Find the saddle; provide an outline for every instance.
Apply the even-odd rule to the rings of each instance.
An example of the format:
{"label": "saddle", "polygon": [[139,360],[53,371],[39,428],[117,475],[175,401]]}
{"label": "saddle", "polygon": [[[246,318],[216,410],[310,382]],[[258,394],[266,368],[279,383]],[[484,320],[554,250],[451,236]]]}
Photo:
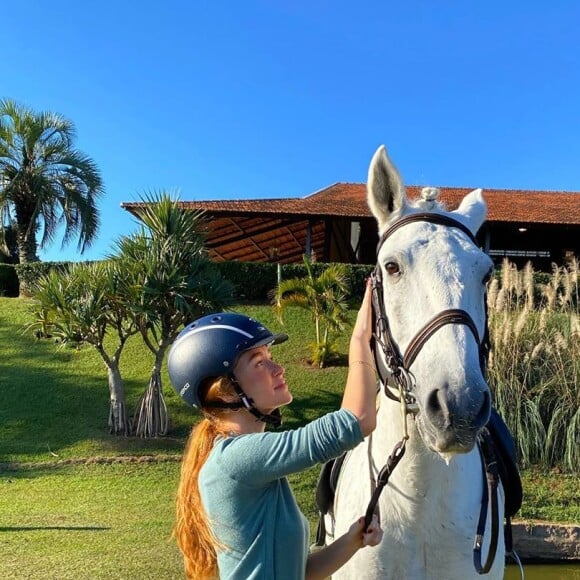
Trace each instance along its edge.
{"label": "saddle", "polygon": [[[518,512],[521,506],[523,495],[521,479],[517,463],[515,442],[507,426],[497,411],[492,407],[490,418],[486,426],[491,440],[500,478],[505,493],[504,513],[509,527],[509,519]],[[341,469],[348,452],[346,452],[340,456],[323,464],[316,488],[316,504],[319,511],[319,517],[315,545],[323,546],[325,542],[326,530],[324,520],[326,514],[334,515],[333,511],[334,499]],[[511,551],[511,529],[506,536],[506,550]]]}

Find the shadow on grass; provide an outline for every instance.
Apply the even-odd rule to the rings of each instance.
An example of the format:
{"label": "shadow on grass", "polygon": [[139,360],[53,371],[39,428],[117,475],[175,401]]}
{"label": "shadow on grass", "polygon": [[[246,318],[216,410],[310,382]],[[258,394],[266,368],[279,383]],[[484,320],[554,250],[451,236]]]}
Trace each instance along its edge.
{"label": "shadow on grass", "polygon": [[[37,340],[32,334],[23,332],[26,311],[24,304],[14,301],[0,301],[0,385],[2,400],[0,407],[0,463],[10,463],[16,461],[54,461],[73,456],[87,456],[104,454],[133,453],[138,454],[161,451],[180,451],[183,446],[182,440],[174,437],[149,440],[112,435],[108,433],[109,396],[107,374],[102,361],[94,349],[87,347],[80,350],[58,347],[53,340]],[[140,380],[126,381],[127,394],[142,391],[146,385]],[[10,311],[14,303],[14,314]]]}
{"label": "shadow on grass", "polygon": [[21,526],[19,527],[0,527],[0,532],[46,531],[94,531],[106,531],[112,529],[108,527],[80,526]]}

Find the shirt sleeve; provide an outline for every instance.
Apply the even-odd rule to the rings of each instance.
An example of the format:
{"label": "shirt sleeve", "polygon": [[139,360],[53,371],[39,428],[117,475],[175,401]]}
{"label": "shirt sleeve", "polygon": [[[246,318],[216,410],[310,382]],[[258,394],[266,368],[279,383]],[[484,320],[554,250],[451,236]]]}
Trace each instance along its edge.
{"label": "shirt sleeve", "polygon": [[353,413],[344,409],[323,416],[298,429],[281,432],[270,432],[242,435],[221,441],[220,465],[230,477],[249,486],[262,486],[273,480],[298,472],[336,457],[360,443],[363,437],[358,420]]}

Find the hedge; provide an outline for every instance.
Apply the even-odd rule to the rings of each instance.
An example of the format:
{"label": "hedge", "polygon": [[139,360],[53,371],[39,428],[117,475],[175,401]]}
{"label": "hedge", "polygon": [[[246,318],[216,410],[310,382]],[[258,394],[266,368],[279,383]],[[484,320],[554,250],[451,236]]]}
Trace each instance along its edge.
{"label": "hedge", "polygon": [[[279,274],[282,280],[297,278],[303,278],[307,276],[305,264],[287,264],[279,265],[272,263],[232,262],[215,263],[223,277],[231,281],[235,288],[235,298],[244,301],[258,301],[263,302],[269,300],[271,291],[277,286]],[[369,265],[359,265],[345,264],[348,270],[350,298],[361,300],[364,292],[364,282],[374,267]],[[330,264],[324,263],[311,263],[314,277],[320,275]]]}
{"label": "hedge", "polygon": [[[302,278],[307,275],[306,269],[303,263],[278,265],[274,263],[242,262],[229,261],[214,263],[220,273],[234,285],[235,299],[239,301],[256,302],[262,302],[269,301],[271,293],[277,285],[279,272],[282,279]],[[18,286],[20,281],[20,292],[24,295],[28,294],[30,289],[38,278],[54,268],[60,268],[66,271],[70,266],[72,262],[35,262],[21,265],[0,264],[0,295],[11,296],[18,296]],[[360,265],[346,264],[348,271],[350,294],[350,299],[361,300],[364,291],[365,281],[375,267],[371,265]],[[540,300],[538,284],[547,284],[552,276],[548,273],[534,272],[534,278],[538,294],[535,299]],[[317,276],[330,264],[317,262],[312,264],[313,275]],[[497,269],[496,276],[501,277],[501,270]]]}
{"label": "hedge", "polygon": [[62,271],[67,271],[70,266],[71,262],[32,262],[28,263],[14,265],[20,282],[20,294],[25,295],[30,295],[33,287],[38,279],[53,269],[59,269]]}

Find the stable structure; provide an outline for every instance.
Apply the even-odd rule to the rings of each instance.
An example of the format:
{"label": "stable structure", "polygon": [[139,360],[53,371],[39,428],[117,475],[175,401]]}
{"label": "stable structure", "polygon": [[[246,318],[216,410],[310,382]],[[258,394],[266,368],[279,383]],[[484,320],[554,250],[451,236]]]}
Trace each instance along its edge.
{"label": "stable structure", "polygon": [[[305,252],[318,262],[375,263],[375,250],[378,239],[376,223],[367,205],[365,183],[337,183],[303,198],[258,199],[252,200],[181,201],[184,210],[202,210],[206,215],[208,226],[208,245],[212,258],[217,261],[231,260],[261,262],[300,263]],[[580,192],[484,189],[483,193],[488,206],[488,217],[478,236],[480,242],[498,264],[506,257],[520,267],[530,260],[536,270],[549,270],[552,263],[563,264],[575,256],[580,257]],[[441,188],[440,199],[448,209],[454,210],[471,188]],[[140,203],[121,203],[123,208],[138,216]],[[421,186],[406,186],[409,198],[419,197]]]}

